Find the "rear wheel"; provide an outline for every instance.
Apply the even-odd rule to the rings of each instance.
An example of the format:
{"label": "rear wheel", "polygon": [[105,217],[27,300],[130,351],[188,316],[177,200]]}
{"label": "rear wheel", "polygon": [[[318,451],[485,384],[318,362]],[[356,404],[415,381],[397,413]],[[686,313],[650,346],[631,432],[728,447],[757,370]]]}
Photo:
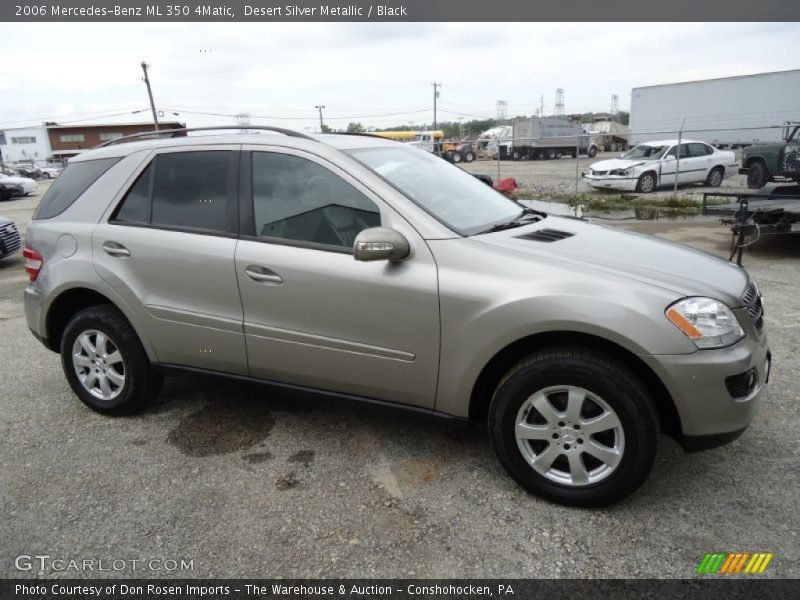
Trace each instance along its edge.
{"label": "rear wheel", "polygon": [[458,151],[454,151],[453,153],[452,151],[452,162],[455,163],[460,163],[462,159],[461,155]]}
{"label": "rear wheel", "polygon": [[98,412],[110,415],[123,415],[138,412],[156,396],[162,384],[162,377],[154,371],[138,338],[131,325],[119,311],[109,304],[88,308],[74,315],[65,328],[61,343],[62,366],[68,381],[75,394],[88,406]]}
{"label": "rear wheel", "polygon": [[512,478],[529,491],[548,500],[574,506],[603,506],[622,499],[637,489],[649,474],[655,457],[658,427],[656,414],[651,400],[641,384],[624,366],[599,354],[580,348],[566,348],[537,352],[513,367],[497,388],[490,409],[490,433],[493,446],[501,463]]}
{"label": "rear wheel", "polygon": [[749,168],[747,175],[747,186],[751,189],[758,189],[764,186],[769,181],[769,176],[766,167],[762,162],[759,161],[752,164]]}
{"label": "rear wheel", "polygon": [[470,151],[468,151],[464,154],[464,158],[465,162],[472,162],[475,160],[475,156],[474,152]]}
{"label": "rear wheel", "polygon": [[719,187],[723,181],[724,175],[724,169],[720,166],[713,168],[707,177],[706,181],[706,185],[710,187]]}
{"label": "rear wheel", "polygon": [[588,150],[588,157],[590,158],[594,158],[597,154],[597,147],[595,146],[591,146]]}
{"label": "rear wheel", "polygon": [[639,181],[638,179],[636,190],[643,193],[650,193],[654,191],[656,187],[656,178],[655,174],[651,172],[647,172],[640,176]]}

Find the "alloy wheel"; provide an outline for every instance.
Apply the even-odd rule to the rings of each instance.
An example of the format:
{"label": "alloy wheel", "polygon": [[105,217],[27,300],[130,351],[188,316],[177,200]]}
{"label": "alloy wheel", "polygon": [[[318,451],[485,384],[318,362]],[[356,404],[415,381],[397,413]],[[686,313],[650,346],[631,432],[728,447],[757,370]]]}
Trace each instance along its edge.
{"label": "alloy wheel", "polygon": [[526,461],[535,471],[550,481],[573,487],[595,484],[608,478],[617,468],[623,456],[625,442],[623,429],[619,417],[606,401],[586,389],[569,385],[547,387],[530,396],[519,409],[515,423],[515,435],[518,447]]}
{"label": "alloy wheel", "polygon": [[75,372],[83,387],[93,396],[100,400],[109,401],[113,400],[122,392],[125,382],[126,372],[124,359],[116,344],[103,331],[93,330],[85,330],[76,337],[72,351],[72,361]]}

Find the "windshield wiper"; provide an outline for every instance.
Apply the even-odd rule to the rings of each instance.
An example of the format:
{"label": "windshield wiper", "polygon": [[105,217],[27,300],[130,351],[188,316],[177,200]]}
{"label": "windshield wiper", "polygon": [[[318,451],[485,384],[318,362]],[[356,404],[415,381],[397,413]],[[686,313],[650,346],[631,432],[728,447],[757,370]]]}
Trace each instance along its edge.
{"label": "windshield wiper", "polygon": [[529,208],[524,208],[520,214],[510,221],[497,224],[485,230],[478,232],[478,234],[482,234],[505,230],[522,226],[529,223],[538,221],[546,217],[548,213]]}

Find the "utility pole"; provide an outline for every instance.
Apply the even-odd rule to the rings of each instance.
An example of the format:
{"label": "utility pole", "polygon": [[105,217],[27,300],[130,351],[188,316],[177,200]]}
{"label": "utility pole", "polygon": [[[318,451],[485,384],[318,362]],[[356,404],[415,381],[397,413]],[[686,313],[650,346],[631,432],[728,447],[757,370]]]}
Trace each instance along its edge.
{"label": "utility pole", "polygon": [[319,113],[320,125],[320,131],[322,134],[324,125],[323,124],[323,117],[322,110],[326,107],[323,105],[316,105],[315,108],[318,109]]}
{"label": "utility pole", "polygon": [[437,130],[437,100],[439,96],[438,88],[440,88],[442,84],[434,82],[432,85],[434,90],[433,97],[433,130]]}
{"label": "utility pole", "polygon": [[154,122],[154,128],[157,133],[159,130],[158,116],[156,111],[152,93],[147,70],[149,66],[145,61],[141,61],[141,66],[144,75],[143,80],[146,85],[150,103],[152,113]]}

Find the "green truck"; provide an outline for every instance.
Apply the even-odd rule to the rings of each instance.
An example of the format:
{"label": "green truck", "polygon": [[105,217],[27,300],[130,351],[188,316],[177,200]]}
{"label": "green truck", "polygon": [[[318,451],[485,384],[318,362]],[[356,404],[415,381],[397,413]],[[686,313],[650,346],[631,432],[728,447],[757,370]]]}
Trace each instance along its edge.
{"label": "green truck", "polygon": [[786,122],[784,128],[782,142],[771,144],[755,145],[743,148],[741,166],[738,173],[747,175],[747,186],[751,189],[759,189],[769,182],[778,179],[787,179],[800,183],[800,122]]}

